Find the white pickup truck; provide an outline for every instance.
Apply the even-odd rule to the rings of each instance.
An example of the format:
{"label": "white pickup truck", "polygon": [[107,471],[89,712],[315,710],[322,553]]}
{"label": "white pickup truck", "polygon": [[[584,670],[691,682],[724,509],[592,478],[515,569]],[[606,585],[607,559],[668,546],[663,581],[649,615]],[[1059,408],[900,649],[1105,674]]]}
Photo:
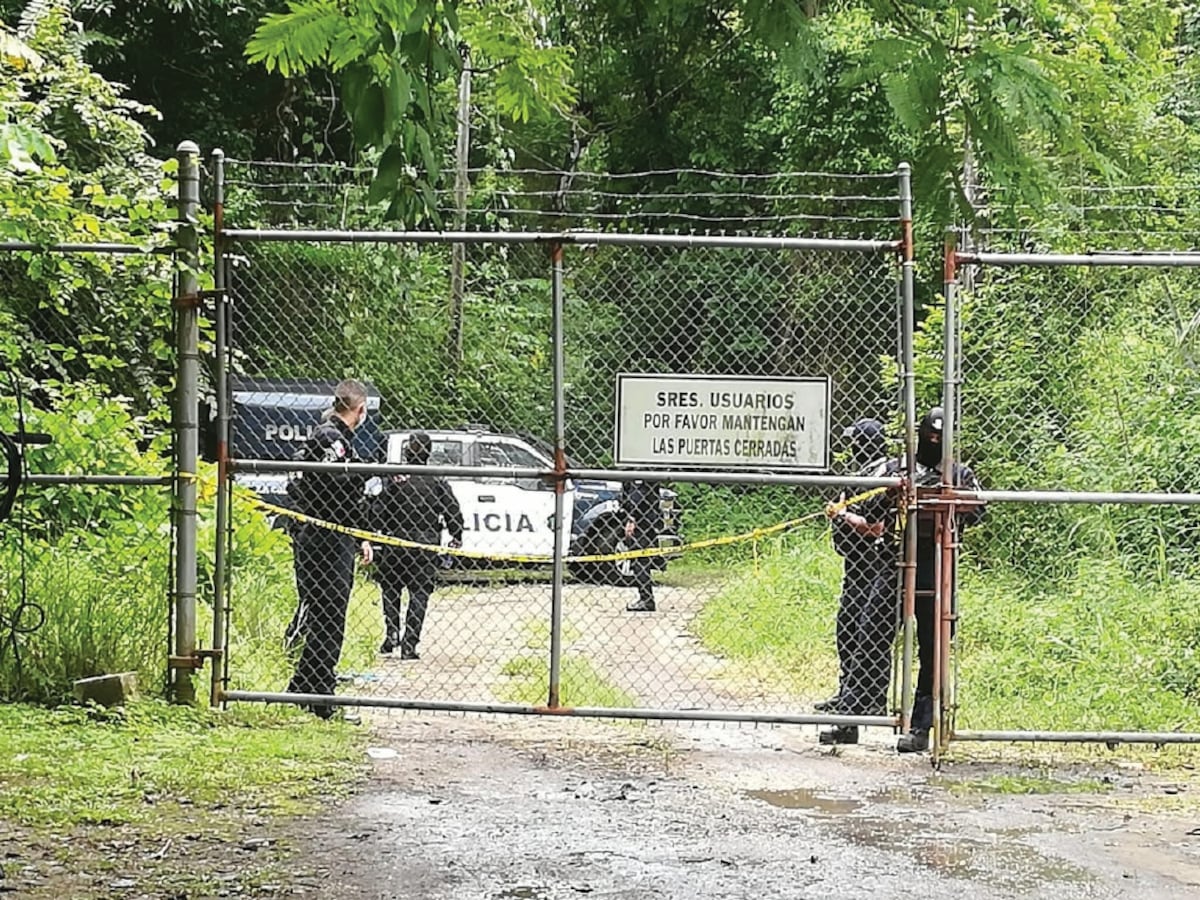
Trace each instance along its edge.
{"label": "white pickup truck", "polygon": [[[551,483],[540,478],[511,476],[448,479],[464,514],[464,549],[491,554],[546,557],[553,554],[555,494]],[[471,428],[451,430],[426,429],[431,439],[430,465],[473,466],[499,468],[553,470],[553,449],[532,437]],[[624,551],[623,517],[619,514],[620,482],[569,479],[565,488],[564,517],[572,555],[594,555]],[[631,576],[628,562],[581,564],[572,567],[577,578],[621,584]],[[675,491],[660,487],[660,508],[664,514],[659,531],[659,546],[679,545]],[[387,462],[401,464],[411,431],[393,431],[387,434]],[[665,566],[665,558],[657,558],[658,565]]]}

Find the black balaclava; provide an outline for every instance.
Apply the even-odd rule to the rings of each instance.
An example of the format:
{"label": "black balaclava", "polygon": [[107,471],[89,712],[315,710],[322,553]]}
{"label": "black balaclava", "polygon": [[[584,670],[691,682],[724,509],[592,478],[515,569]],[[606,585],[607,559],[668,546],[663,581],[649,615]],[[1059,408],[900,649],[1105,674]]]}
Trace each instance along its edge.
{"label": "black balaclava", "polygon": [[850,439],[851,462],[856,469],[862,469],[871,463],[882,459],[886,454],[886,437],[883,424],[875,419],[866,418],[855,421],[843,434]]}
{"label": "black balaclava", "polygon": [[407,463],[414,465],[427,465],[431,452],[431,438],[426,432],[416,432],[411,435],[404,450]]}
{"label": "black balaclava", "polygon": [[931,439],[935,433],[940,437],[942,433],[944,413],[940,406],[932,409],[922,420],[918,429],[918,442],[916,454],[916,459],[918,463],[929,468],[936,468],[940,465],[942,457],[942,450],[940,441],[936,443]]}

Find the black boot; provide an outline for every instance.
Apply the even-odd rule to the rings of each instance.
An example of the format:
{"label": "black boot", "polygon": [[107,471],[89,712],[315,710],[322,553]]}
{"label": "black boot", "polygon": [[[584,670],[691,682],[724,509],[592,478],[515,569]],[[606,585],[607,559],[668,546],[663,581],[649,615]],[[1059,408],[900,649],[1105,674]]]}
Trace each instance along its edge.
{"label": "black boot", "polygon": [[929,730],[911,730],[910,732],[900,737],[897,743],[897,751],[900,753],[915,753],[924,752],[929,749]]}
{"label": "black boot", "polygon": [[814,710],[820,712],[839,712],[841,705],[841,694],[836,694],[828,698],[816,702],[812,705]]}
{"label": "black boot", "polygon": [[823,745],[858,744],[859,730],[857,726],[835,726],[819,734],[819,743]]}

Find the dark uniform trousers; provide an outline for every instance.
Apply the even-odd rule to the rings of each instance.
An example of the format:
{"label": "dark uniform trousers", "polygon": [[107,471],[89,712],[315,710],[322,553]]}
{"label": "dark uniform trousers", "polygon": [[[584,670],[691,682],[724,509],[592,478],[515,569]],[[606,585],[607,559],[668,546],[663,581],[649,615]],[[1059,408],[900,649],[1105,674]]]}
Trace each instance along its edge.
{"label": "dark uniform trousers", "polygon": [[[419,641],[428,605],[436,580],[438,556],[432,552],[403,547],[384,547],[381,552],[380,567],[381,596],[388,639],[404,651],[414,652]],[[401,632],[402,593],[406,587],[409,592],[409,603]]]}
{"label": "dark uniform trousers", "polygon": [[335,668],[341,653],[348,605],[353,585],[357,542],[353,537],[324,529],[306,526],[294,540],[295,567],[300,606],[297,617],[304,640],[300,658],[288,688],[289,692],[301,693],[334,694],[336,686]]}
{"label": "dark uniform trousers", "polygon": [[892,647],[898,624],[898,600],[895,570],[889,555],[874,546],[851,551],[845,559],[842,593],[836,621],[836,640],[840,665],[839,712],[868,716],[886,714],[888,689],[891,681]]}
{"label": "dark uniform trousers", "polygon": [[[643,603],[653,602],[653,583],[652,574],[653,562],[651,556],[632,558],[630,562],[632,580],[638,591],[638,600]],[[629,543],[629,550],[635,550],[646,549],[657,545],[656,536],[644,532],[648,530],[638,527]]]}

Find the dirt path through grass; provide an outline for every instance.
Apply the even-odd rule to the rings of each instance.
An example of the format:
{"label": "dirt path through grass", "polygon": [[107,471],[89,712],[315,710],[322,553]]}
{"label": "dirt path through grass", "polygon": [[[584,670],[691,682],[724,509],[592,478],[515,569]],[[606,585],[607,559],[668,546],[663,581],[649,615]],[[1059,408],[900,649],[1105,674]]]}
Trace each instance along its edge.
{"label": "dirt path through grass", "polygon": [[[696,634],[695,618],[720,585],[714,581],[685,587],[658,585],[656,613],[626,613],[625,606],[633,596],[632,589],[591,585],[566,585],[563,597],[563,705],[620,705],[653,708],[803,710],[811,697],[790,697],[705,649]],[[523,583],[447,589],[433,597],[420,651],[422,659],[404,662],[396,656],[379,658],[369,677],[354,688],[368,693],[417,699],[474,702],[520,701],[539,704],[545,702],[549,650],[550,588],[547,584]]]}

